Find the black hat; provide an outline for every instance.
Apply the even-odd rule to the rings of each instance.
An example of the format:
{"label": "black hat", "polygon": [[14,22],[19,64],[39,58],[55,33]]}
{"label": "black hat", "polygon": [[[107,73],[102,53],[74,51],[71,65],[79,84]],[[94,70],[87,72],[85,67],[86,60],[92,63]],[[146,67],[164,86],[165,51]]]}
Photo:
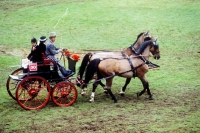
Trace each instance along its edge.
{"label": "black hat", "polygon": [[36,37],[35,39],[34,36],[31,40],[31,43],[37,43]]}
{"label": "black hat", "polygon": [[47,40],[46,37],[47,36],[41,36],[40,38],[40,42],[43,42]]}

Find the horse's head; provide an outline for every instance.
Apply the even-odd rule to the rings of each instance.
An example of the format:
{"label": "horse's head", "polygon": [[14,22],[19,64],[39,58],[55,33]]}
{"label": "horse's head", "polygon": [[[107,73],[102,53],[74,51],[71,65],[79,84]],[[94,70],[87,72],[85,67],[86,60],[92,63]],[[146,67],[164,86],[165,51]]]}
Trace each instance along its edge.
{"label": "horse's head", "polygon": [[137,36],[137,40],[130,46],[133,47],[137,50],[143,42],[150,40],[153,40],[154,39],[152,35],[150,35],[150,31],[148,30],[147,32],[143,32],[141,33]]}
{"label": "horse's head", "polygon": [[155,60],[156,58],[158,60],[160,57],[159,44],[158,45],[157,40],[156,38],[153,42],[153,44],[151,48],[150,47],[150,52],[151,52]]}

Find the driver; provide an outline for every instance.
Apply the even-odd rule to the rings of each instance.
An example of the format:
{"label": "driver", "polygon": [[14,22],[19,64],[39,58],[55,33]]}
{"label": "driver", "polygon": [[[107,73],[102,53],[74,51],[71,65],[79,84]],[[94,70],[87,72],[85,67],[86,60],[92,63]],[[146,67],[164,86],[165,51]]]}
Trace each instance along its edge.
{"label": "driver", "polygon": [[56,33],[54,32],[50,32],[49,39],[49,40],[46,44],[46,51],[45,53],[47,58],[56,62],[57,66],[62,74],[64,75],[62,76],[66,76],[65,77],[73,73],[71,70],[66,70],[63,66],[61,62],[57,59],[56,60],[55,55],[59,53],[60,52],[62,52],[62,49],[61,48],[57,48],[54,44],[54,43],[56,39]]}

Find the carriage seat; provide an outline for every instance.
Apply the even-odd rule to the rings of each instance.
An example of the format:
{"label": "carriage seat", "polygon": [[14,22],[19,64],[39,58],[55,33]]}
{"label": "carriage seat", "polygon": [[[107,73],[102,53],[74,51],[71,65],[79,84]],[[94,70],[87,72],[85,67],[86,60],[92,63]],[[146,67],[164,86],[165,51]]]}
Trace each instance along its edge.
{"label": "carriage seat", "polygon": [[47,58],[43,58],[43,61],[41,62],[37,62],[38,70],[39,71],[44,71],[42,72],[49,71],[50,71],[50,65],[53,64],[55,72],[56,70],[57,72],[57,67],[56,62]]}
{"label": "carriage seat", "polygon": [[48,64],[53,63],[55,66],[56,64],[56,62],[52,60],[51,60],[48,58],[44,58],[43,60],[43,64],[46,65],[50,65]]}

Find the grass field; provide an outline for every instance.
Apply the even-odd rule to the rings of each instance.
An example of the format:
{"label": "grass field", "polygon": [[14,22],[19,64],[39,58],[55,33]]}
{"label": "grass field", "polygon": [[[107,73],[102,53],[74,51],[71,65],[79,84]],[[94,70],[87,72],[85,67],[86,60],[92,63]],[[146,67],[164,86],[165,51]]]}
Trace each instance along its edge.
{"label": "grass field", "polygon": [[[0,89],[0,133],[15,132],[15,133],[28,132],[92,132],[103,133],[120,132],[124,133],[143,132],[200,132],[200,47],[200,0],[163,0],[155,1],[143,0],[139,1],[133,0],[58,0],[51,1],[41,0],[20,0],[16,1],[10,0],[0,0],[0,7]],[[100,86],[96,92],[96,100],[93,104],[88,102],[91,90],[91,85],[87,96],[83,98],[80,94],[75,104],[70,107],[57,107],[51,101],[43,109],[35,111],[26,111],[19,106],[7,93],[5,84],[8,76],[15,68],[9,67],[19,65],[20,59],[24,57],[23,49],[30,50],[30,39],[34,37],[38,38],[43,35],[48,36],[49,31],[55,31],[57,34],[56,46],[67,48],[74,52],[86,52],[82,49],[96,49],[119,50],[128,46],[135,41],[137,34],[149,30],[154,37],[158,36],[159,40],[161,55],[161,59],[157,61],[151,58],[151,61],[161,66],[159,69],[150,70],[147,76],[150,84],[150,88],[155,98],[154,100],[148,101],[147,95],[143,95],[138,101],[136,98],[136,93],[142,90],[142,84],[137,78],[133,79],[126,92],[125,97],[120,97],[119,92],[125,80],[116,76],[112,89],[118,100],[118,103],[114,104],[110,97],[104,94]],[[66,11],[68,11],[67,15],[60,19]],[[59,19],[60,21],[55,28],[55,26]],[[80,88],[76,88],[80,93]]]}

